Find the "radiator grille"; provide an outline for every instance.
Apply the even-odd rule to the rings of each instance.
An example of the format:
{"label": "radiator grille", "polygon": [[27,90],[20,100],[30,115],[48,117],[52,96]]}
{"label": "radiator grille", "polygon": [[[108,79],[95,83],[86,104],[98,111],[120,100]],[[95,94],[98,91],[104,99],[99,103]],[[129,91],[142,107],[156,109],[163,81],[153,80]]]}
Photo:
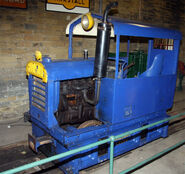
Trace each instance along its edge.
{"label": "radiator grille", "polygon": [[33,77],[32,92],[32,105],[36,107],[44,112],[45,111],[46,99],[46,84],[42,82],[42,80],[36,77]]}

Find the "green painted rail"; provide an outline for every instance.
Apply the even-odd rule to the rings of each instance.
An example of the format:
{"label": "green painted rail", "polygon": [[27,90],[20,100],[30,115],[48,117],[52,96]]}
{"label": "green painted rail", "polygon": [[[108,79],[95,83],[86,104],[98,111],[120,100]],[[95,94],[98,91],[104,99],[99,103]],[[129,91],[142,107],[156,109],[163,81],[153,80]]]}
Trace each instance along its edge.
{"label": "green painted rail", "polygon": [[184,140],[180,142],[160,152],[145,160],[141,162],[140,162],[137,164],[119,173],[120,174],[125,174],[137,169],[142,166],[149,163],[150,162],[158,158],[171,151],[183,145],[184,143],[185,145],[185,140]]}
{"label": "green painted rail", "polygon": [[[113,174],[113,169],[114,145],[114,141],[115,141],[126,136],[128,136],[132,134],[154,126],[171,120],[185,115],[185,112],[162,120],[136,129],[132,130],[116,136],[112,136],[109,138],[93,143],[76,149],[69,151],[56,155],[49,157],[45,159],[27,164],[19,167],[2,172],[1,174],[11,174],[19,172],[30,168],[44,164],[61,158],[86,150],[103,144],[110,142],[110,162],[109,173],[112,174]],[[135,166],[131,169],[133,170],[139,166]],[[141,164],[139,163],[138,165],[142,165],[142,161]],[[149,161],[151,161],[150,158]],[[131,170],[130,167],[129,169]],[[124,170],[123,172],[125,172]]]}

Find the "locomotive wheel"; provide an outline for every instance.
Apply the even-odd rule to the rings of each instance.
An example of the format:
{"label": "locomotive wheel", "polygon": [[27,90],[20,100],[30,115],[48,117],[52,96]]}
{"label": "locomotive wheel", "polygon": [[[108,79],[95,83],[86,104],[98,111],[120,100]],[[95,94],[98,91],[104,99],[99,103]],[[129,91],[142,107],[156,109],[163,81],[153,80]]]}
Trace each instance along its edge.
{"label": "locomotive wheel", "polygon": [[79,126],[78,129],[84,128],[92,126],[98,126],[102,124],[102,122],[97,120],[90,120],[86,121]]}

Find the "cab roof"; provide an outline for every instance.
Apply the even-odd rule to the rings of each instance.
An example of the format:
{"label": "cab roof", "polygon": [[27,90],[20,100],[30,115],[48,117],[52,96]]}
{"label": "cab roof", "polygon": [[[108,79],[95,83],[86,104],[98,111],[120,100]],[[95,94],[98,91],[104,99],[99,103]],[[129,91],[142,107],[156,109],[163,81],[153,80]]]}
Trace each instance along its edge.
{"label": "cab roof", "polygon": [[[165,28],[163,28],[151,25],[141,23],[133,21],[130,21],[115,17],[109,17],[108,20],[108,22],[112,23],[113,25],[111,32],[111,36],[114,37],[115,35],[130,36],[142,37],[155,38],[164,38],[181,40],[182,38],[182,36],[180,32],[178,31]],[[102,16],[96,14],[92,14],[92,15],[95,19],[95,24],[93,28],[89,31],[84,31],[81,25],[81,16],[78,17],[71,21],[68,25],[66,29],[66,34],[70,34],[70,28],[73,28],[73,34],[76,35],[80,35],[97,36],[97,23],[101,22],[102,18]]]}
{"label": "cab roof", "polygon": [[155,26],[151,25],[147,25],[145,24],[132,21],[127,21],[123,19],[112,17],[113,18],[109,18],[109,22],[111,22],[112,23],[114,27],[114,31],[115,35],[119,35],[134,36],[141,37],[158,38],[162,38],[175,39],[179,40],[182,39],[182,36],[180,32],[178,31],[165,28]]}

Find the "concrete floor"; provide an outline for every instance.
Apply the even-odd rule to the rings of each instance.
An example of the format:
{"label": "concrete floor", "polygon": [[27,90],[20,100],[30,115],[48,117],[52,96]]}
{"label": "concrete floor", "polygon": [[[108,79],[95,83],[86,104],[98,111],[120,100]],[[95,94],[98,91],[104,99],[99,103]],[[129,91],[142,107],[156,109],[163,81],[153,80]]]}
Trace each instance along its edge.
{"label": "concrete floor", "polygon": [[10,123],[4,122],[5,123],[0,123],[0,146],[3,146],[16,143],[22,141],[26,141],[28,137],[28,133],[31,133],[32,131],[31,124],[28,122],[25,123],[23,119],[16,121],[11,121]]}
{"label": "concrete floor", "polygon": [[[114,160],[114,172],[117,173],[153,155],[158,152],[162,151],[162,150],[175,144],[181,140],[184,140],[185,129],[184,129],[172,135],[165,139],[160,139],[150,143],[144,146],[134,150],[130,153],[120,158]],[[156,174],[160,173],[177,174],[185,174],[185,145],[171,152],[165,156],[134,172],[134,173],[139,174]],[[31,133],[31,123],[24,123],[23,119],[20,120],[12,123],[0,123],[0,146],[8,145],[9,144],[13,144],[22,141],[26,141],[28,133]],[[185,86],[182,92],[176,91],[174,100],[174,104],[173,108],[169,112],[170,115],[174,115],[178,113],[185,112]],[[82,171],[79,173],[87,173],[91,174],[95,173],[97,174],[108,173],[109,169],[109,164],[108,162],[103,165],[99,165]],[[56,173],[62,173],[58,169]],[[54,173],[52,171],[48,173]]]}

